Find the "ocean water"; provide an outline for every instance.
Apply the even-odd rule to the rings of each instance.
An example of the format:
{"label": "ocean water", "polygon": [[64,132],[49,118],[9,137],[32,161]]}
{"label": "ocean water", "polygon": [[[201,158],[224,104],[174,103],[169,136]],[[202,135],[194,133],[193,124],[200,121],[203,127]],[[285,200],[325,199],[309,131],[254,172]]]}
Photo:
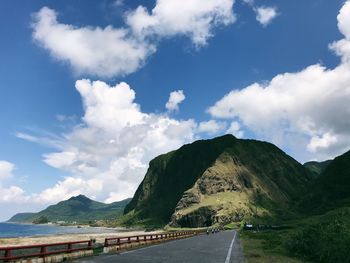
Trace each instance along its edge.
{"label": "ocean water", "polygon": [[4,223],[0,223],[0,238],[9,237],[17,237],[40,236],[44,235],[65,234],[86,233],[91,234],[95,233],[118,232],[115,229],[99,228],[81,227],[83,228],[71,227],[67,227],[51,225],[36,225],[26,224]]}

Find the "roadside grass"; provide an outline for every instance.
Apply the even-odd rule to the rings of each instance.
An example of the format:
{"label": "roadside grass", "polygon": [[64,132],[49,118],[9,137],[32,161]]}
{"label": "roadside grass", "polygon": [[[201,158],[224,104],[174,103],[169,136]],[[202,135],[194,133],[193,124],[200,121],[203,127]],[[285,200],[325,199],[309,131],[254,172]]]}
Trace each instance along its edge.
{"label": "roadside grass", "polygon": [[240,238],[244,253],[245,257],[247,263],[299,263],[306,262],[288,256],[288,252],[284,248],[283,244],[285,236],[288,235],[288,231],[274,231],[256,232],[240,231]]}

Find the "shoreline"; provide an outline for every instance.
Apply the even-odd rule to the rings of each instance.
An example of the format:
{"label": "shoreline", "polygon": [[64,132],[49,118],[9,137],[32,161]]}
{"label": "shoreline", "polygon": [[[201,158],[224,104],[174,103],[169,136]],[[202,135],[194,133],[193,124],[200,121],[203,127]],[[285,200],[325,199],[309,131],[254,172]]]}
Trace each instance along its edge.
{"label": "shoreline", "polygon": [[[146,230],[128,230],[124,231],[112,232],[90,233],[67,233],[48,235],[35,236],[17,237],[8,237],[0,238],[0,247],[13,246],[32,245],[43,244],[79,241],[91,239],[96,239],[96,243],[103,243],[106,237],[117,237],[115,236],[121,237],[135,235],[141,235],[146,233]],[[153,231],[146,234],[155,234],[163,231]]]}

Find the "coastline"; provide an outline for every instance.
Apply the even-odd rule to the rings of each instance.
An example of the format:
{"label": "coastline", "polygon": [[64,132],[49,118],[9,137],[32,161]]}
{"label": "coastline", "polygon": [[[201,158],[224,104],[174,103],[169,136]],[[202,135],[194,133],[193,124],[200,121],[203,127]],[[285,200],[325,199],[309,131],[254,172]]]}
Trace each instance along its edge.
{"label": "coastline", "polygon": [[[113,229],[117,232],[111,232],[89,233],[78,233],[70,234],[62,233],[64,234],[44,235],[39,236],[17,237],[12,237],[0,238],[0,246],[4,247],[9,246],[33,245],[37,244],[56,243],[65,242],[78,241],[92,239],[96,239],[96,243],[103,243],[106,237],[117,237],[115,236],[121,237],[135,235],[141,235],[146,233],[144,230],[129,230],[125,229],[125,231],[120,231],[120,229]],[[152,232],[148,232],[146,234],[159,233],[163,231],[154,231]]]}

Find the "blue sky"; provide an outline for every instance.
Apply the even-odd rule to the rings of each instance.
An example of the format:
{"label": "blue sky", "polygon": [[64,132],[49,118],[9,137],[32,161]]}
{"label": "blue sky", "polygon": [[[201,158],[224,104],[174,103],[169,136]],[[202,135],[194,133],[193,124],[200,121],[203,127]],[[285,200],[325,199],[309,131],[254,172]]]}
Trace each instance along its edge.
{"label": "blue sky", "polygon": [[[148,161],[158,155],[200,138],[209,138],[231,132],[239,137],[266,140],[276,144],[300,162],[331,158],[349,149],[349,71],[350,22],[347,18],[349,2],[345,1],[307,0],[300,4],[290,1],[207,0],[198,6],[198,0],[192,0],[185,4],[178,1],[132,1],[98,0],[29,1],[5,0],[0,2],[0,46],[0,74],[1,78],[0,115],[0,209],[8,211],[0,215],[0,220],[5,219],[14,212],[36,210],[75,194],[82,193],[99,200],[110,202],[131,196],[146,171]],[[169,108],[165,106],[174,91]]]}

